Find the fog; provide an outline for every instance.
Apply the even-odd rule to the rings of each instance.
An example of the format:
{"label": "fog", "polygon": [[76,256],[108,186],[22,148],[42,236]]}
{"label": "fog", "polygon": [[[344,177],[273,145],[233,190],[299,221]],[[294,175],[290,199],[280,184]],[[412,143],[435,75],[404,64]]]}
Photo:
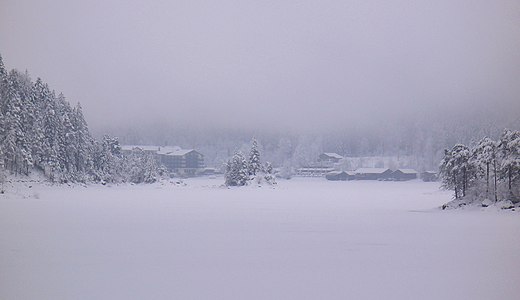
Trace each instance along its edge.
{"label": "fog", "polygon": [[498,117],[503,112],[515,119],[520,115],[520,1],[180,1],[130,1],[106,0],[100,1],[0,0],[0,51],[8,68],[28,69],[33,78],[41,77],[55,89],[64,93],[71,103],[81,102],[90,127],[97,131],[158,125],[162,126],[219,130],[232,129],[305,132],[369,126],[400,121],[419,116],[436,116],[464,114],[467,110],[493,110]]}

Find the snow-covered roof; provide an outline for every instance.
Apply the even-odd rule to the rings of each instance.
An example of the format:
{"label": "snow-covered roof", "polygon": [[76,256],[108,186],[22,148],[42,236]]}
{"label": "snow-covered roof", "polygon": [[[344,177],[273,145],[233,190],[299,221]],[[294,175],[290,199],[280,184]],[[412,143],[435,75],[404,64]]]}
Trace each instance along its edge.
{"label": "snow-covered roof", "polygon": [[381,174],[385,172],[390,169],[384,168],[360,168],[356,170],[353,172],[356,174]]}
{"label": "snow-covered roof", "polygon": [[163,155],[182,156],[196,150],[192,149],[183,149],[177,146],[153,146],[133,145],[125,145],[120,147],[123,150],[130,151],[136,148],[138,148],[144,151],[151,151],[156,153],[157,154]]}
{"label": "snow-covered roof", "polygon": [[330,171],[332,172],[328,172],[327,175],[338,175],[342,173],[342,171]]}
{"label": "snow-covered roof", "polygon": [[417,174],[417,171],[413,169],[400,169],[396,170],[399,171],[405,174]]}
{"label": "snow-covered roof", "polygon": [[334,168],[326,167],[305,167],[303,168],[299,168],[296,170],[301,171],[334,171]]}
{"label": "snow-covered roof", "polygon": [[182,156],[193,151],[196,151],[193,149],[182,149],[179,147],[161,147],[159,151],[157,151],[157,154],[173,156]]}
{"label": "snow-covered roof", "polygon": [[338,175],[344,173],[351,176],[356,175],[352,172],[348,171],[333,171],[326,174],[331,175]]}
{"label": "snow-covered roof", "polygon": [[130,151],[136,148],[138,148],[144,151],[158,151],[159,147],[157,146],[152,146],[134,145],[123,145],[122,144],[121,149],[125,151]]}
{"label": "snow-covered roof", "polygon": [[325,155],[329,157],[332,157],[337,159],[341,159],[344,157],[336,153],[322,153]]}

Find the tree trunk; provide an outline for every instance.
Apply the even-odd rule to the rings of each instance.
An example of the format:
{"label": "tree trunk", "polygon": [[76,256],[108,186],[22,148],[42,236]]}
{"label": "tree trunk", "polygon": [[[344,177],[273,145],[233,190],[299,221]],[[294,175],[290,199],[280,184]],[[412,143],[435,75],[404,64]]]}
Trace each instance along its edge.
{"label": "tree trunk", "polygon": [[509,167],[508,170],[508,178],[509,190],[511,193],[512,185],[512,167]]}
{"label": "tree trunk", "polygon": [[455,199],[458,199],[458,187],[456,181],[456,177],[454,173],[453,176],[453,180],[455,195]]}
{"label": "tree trunk", "polygon": [[463,178],[462,193],[462,197],[465,197],[466,195],[466,187],[467,179],[466,168],[464,168],[463,171]]}
{"label": "tree trunk", "polygon": [[493,162],[494,174],[494,190],[495,204],[497,201],[497,175],[496,162],[496,158]]}
{"label": "tree trunk", "polygon": [[486,165],[486,199],[488,199],[489,195],[488,196],[489,192],[489,162],[487,162]]}

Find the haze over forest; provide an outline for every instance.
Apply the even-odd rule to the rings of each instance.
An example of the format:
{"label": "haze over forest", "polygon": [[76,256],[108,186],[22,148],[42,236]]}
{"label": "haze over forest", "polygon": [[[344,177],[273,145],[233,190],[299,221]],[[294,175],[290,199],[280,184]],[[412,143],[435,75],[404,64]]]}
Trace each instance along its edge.
{"label": "haze over forest", "polygon": [[520,2],[516,1],[308,1],[133,1],[111,0],[100,1],[0,0],[0,51],[7,67],[30,71],[31,78],[41,77],[73,103],[81,102],[85,116],[94,135],[106,133],[119,136],[121,143],[171,145],[200,148],[210,164],[221,162],[255,135],[259,139],[266,154],[274,163],[281,164],[301,148],[309,152],[329,151],[347,155],[412,155],[417,157],[416,165],[430,168],[438,164],[441,150],[458,142],[469,143],[486,135],[495,138],[505,128],[520,129]]}

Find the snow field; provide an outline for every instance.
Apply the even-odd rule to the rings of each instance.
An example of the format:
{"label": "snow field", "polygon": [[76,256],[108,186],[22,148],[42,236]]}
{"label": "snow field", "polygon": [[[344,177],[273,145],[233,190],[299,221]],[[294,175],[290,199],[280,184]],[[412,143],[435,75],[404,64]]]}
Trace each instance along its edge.
{"label": "snow field", "polygon": [[300,178],[280,182],[276,188],[250,186],[230,189],[219,187],[223,179],[186,179],[186,186],[169,184],[73,187],[34,186],[26,198],[11,194],[0,196],[0,299],[517,299],[520,294],[520,217],[517,212],[489,210],[466,210],[442,211],[436,208],[450,200],[450,192],[438,191],[438,183],[357,181],[339,182]]}

